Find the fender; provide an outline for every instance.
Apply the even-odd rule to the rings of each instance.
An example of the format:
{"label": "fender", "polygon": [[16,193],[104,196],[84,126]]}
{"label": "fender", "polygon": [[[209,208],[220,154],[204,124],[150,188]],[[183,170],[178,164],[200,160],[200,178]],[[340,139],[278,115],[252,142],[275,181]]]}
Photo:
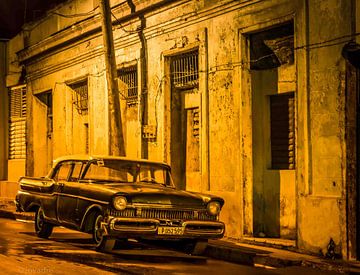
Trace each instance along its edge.
{"label": "fender", "polygon": [[36,208],[41,207],[41,204],[38,202],[31,202],[27,207],[25,210],[24,208],[25,212],[36,212],[32,210],[35,208],[36,206]]}
{"label": "fender", "polygon": [[93,210],[95,210],[95,209],[100,211],[101,212],[103,211],[103,207],[101,205],[97,204],[93,204],[89,206],[86,211],[82,219],[80,226],[80,230],[83,230],[84,228],[84,224],[89,213]]}

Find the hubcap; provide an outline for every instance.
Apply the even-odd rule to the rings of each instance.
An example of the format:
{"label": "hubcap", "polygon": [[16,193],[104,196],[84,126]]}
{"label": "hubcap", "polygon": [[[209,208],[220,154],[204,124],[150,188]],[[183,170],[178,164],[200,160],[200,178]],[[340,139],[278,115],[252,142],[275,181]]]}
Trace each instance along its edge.
{"label": "hubcap", "polygon": [[43,226],[44,223],[43,218],[43,213],[42,209],[39,209],[36,222],[39,229],[40,230]]}
{"label": "hubcap", "polygon": [[100,243],[102,239],[103,235],[102,229],[101,227],[101,223],[103,220],[103,218],[100,214],[96,219],[95,225],[94,228],[94,236],[96,243]]}

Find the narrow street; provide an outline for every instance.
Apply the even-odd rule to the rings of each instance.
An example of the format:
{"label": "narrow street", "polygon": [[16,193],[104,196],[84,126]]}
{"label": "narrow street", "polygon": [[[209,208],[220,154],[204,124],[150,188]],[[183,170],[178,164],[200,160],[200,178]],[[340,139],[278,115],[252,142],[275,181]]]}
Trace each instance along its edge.
{"label": "narrow street", "polygon": [[0,254],[1,274],[88,274],[190,274],[296,274],[336,274],[303,267],[292,267],[277,269],[262,267],[253,267],[241,265],[200,257],[193,257],[177,251],[168,250],[132,242],[119,249],[114,250],[111,254],[100,253],[95,251],[89,235],[80,233],[62,228],[56,228],[50,239],[40,239],[35,236],[32,222],[28,222],[0,219]]}

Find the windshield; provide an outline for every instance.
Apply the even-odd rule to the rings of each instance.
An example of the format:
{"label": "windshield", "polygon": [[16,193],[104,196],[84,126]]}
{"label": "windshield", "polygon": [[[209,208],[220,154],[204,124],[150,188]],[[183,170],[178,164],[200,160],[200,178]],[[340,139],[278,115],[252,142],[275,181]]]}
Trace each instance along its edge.
{"label": "windshield", "polygon": [[124,183],[134,183],[157,184],[173,187],[169,169],[165,166],[158,164],[136,162],[132,162],[121,160],[97,160],[90,163],[83,176],[81,180],[88,180],[97,182]]}

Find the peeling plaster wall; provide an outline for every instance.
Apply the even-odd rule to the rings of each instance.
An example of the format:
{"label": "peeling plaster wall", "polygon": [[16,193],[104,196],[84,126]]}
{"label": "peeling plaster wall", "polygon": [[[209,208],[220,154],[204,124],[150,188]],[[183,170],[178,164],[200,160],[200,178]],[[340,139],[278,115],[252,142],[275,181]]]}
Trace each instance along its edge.
{"label": "peeling plaster wall", "polygon": [[[350,19],[351,15],[350,2],[330,0],[328,1],[309,1],[309,44],[315,44],[310,49],[308,60],[299,58],[298,65],[299,73],[299,82],[303,81],[302,70],[307,69],[307,82],[309,86],[299,91],[308,94],[309,100],[308,111],[301,105],[303,97],[299,96],[298,108],[299,116],[308,115],[307,130],[311,134],[303,141],[309,144],[309,163],[303,163],[309,165],[308,180],[304,182],[301,173],[298,183],[299,192],[298,209],[298,246],[303,249],[317,253],[324,251],[331,238],[336,242],[337,252],[346,256],[346,241],[345,181],[345,171],[344,166],[346,159],[344,147],[345,133],[344,121],[345,117],[344,109],[345,91],[345,63],[341,56],[342,42],[327,44],[323,42],[349,34],[351,33]],[[299,136],[302,137],[303,125],[299,119]],[[299,40],[299,45],[303,45],[307,41]],[[300,23],[299,31],[305,31]],[[301,152],[301,143],[299,149],[301,155],[308,152]],[[300,173],[307,172],[299,170]]]}

